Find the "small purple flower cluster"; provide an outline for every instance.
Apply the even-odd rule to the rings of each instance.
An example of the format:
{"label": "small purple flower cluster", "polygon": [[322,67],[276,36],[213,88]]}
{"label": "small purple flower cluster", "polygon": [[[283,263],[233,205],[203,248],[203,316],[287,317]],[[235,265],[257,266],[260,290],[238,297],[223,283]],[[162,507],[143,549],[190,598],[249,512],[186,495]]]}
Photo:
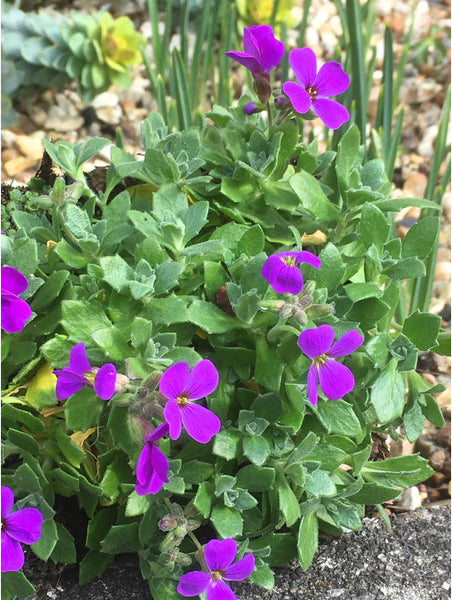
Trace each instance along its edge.
{"label": "small purple flower cluster", "polygon": [[[339,63],[335,61],[324,64],[317,72],[317,59],[312,49],[306,47],[301,49],[294,49],[289,54],[289,63],[299,83],[290,81],[283,83],[282,90],[289,99],[293,109],[300,114],[307,114],[312,108],[325,125],[332,129],[337,129],[350,119],[350,114],[344,106],[329,98],[347,91],[350,84],[350,78]],[[271,88],[269,84],[269,72],[279,64],[283,57],[285,49],[283,43],[275,38],[272,28],[268,25],[255,25],[244,29],[244,52],[230,51],[225,54],[240,63],[252,73],[257,94],[261,102],[267,102],[271,94]],[[244,109],[247,114],[252,114],[259,110],[253,101],[246,105]]]}
{"label": "small purple flower cluster", "polygon": [[[330,326],[325,324],[313,329],[307,329],[301,332],[298,339],[298,344],[304,354],[313,361],[308,373],[307,387],[308,397],[312,404],[316,406],[318,399],[318,384],[326,397],[332,400],[340,399],[346,394],[352,391],[355,383],[354,377],[349,368],[333,359],[351,354],[363,343],[364,337],[356,330],[351,330],[344,335],[334,344],[334,329]],[[277,293],[299,294],[304,284],[303,277],[298,265],[304,262],[320,269],[321,262],[318,257],[307,251],[288,251],[269,256],[262,267],[262,275]]]}

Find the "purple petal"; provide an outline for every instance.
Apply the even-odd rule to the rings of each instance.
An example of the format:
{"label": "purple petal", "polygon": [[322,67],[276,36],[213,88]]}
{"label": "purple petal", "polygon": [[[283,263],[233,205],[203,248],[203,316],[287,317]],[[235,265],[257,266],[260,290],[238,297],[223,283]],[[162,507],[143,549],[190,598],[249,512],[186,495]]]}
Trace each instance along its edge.
{"label": "purple petal", "polygon": [[275,280],[272,285],[273,289],[278,293],[285,293],[298,294],[303,287],[304,282],[302,274],[299,268],[295,266],[284,265],[284,266],[279,272]]}
{"label": "purple petal", "polygon": [[283,84],[283,91],[289,98],[293,108],[297,112],[301,114],[308,112],[312,104],[311,99],[308,93],[303,86],[298,84],[290,81]]}
{"label": "purple petal", "polygon": [[160,381],[159,389],[161,394],[170,400],[176,400],[185,390],[188,382],[190,370],[188,363],[184,362],[178,362],[170,367],[164,372]]}
{"label": "purple petal", "polygon": [[54,374],[58,377],[55,390],[56,396],[59,400],[65,400],[79,391],[89,384],[80,375],[74,373],[66,367],[61,370],[55,370]]}
{"label": "purple petal", "polygon": [[197,400],[205,397],[213,392],[217,388],[219,379],[218,371],[213,363],[209,360],[202,360],[196,364],[189,376],[185,391],[190,399],[191,400]]}
{"label": "purple petal", "polygon": [[307,385],[308,398],[312,405],[316,406],[318,399],[318,377],[317,368],[315,364],[313,363],[310,368],[308,372]]}
{"label": "purple petal", "polygon": [[325,125],[331,129],[337,129],[350,119],[350,115],[348,111],[344,106],[337,102],[326,98],[318,98],[314,101],[313,105],[315,112]]}
{"label": "purple petal", "polygon": [[100,398],[104,400],[108,400],[114,395],[115,391],[116,376],[117,374],[116,369],[114,365],[110,363],[104,365],[97,371],[94,382],[94,389],[96,393]]}
{"label": "purple petal", "polygon": [[169,433],[169,428],[168,423],[164,422],[158,426],[146,437],[146,441],[156,441],[162,438]]}
{"label": "purple petal", "polygon": [[182,576],[177,587],[177,592],[184,596],[195,596],[201,594],[207,587],[209,583],[210,579],[210,574],[199,571],[193,571]]}
{"label": "purple petal", "polygon": [[[138,495],[154,494],[161,490],[164,483],[168,483],[169,462],[167,458],[161,450],[157,446],[148,444],[146,445],[150,448],[150,452],[146,454],[142,460],[140,465],[137,464],[137,474],[136,491]],[[144,460],[147,460],[147,466],[144,465]],[[138,476],[140,467],[140,480]],[[139,458],[140,459],[143,453],[143,450]]]}
{"label": "purple petal", "polygon": [[153,470],[152,466],[151,457],[151,444],[146,443],[141,451],[137,461],[136,468],[136,472],[137,482],[143,486],[150,478]]}
{"label": "purple petal", "polygon": [[320,382],[320,386],[322,391],[326,397],[332,400],[336,400],[341,398],[353,389],[355,382],[352,372],[344,365],[332,359],[328,359],[324,364],[318,367],[318,371]]}
{"label": "purple petal", "polygon": [[1,486],[1,517],[2,519],[8,515],[14,503],[14,495],[12,491],[9,487],[5,486]]}
{"label": "purple petal", "polygon": [[297,264],[304,263],[308,263],[316,268],[320,268],[321,264],[321,260],[317,256],[312,253],[308,251],[302,251],[298,252],[293,253],[296,260]]}
{"label": "purple petal", "polygon": [[9,514],[3,522],[3,527],[8,535],[19,542],[31,544],[39,540],[41,536],[41,530],[43,517],[39,510],[32,508],[25,508]]}
{"label": "purple petal", "polygon": [[70,353],[69,362],[69,367],[71,371],[80,375],[83,376],[92,370],[92,368],[88,360],[86,352],[86,348],[83,343],[79,343],[72,348]]}
{"label": "purple petal", "polygon": [[28,286],[28,280],[21,272],[14,268],[9,266],[1,267],[1,289],[6,291],[14,295],[18,295],[24,292]]}
{"label": "purple petal", "polygon": [[342,93],[347,90],[350,84],[350,77],[343,69],[340,63],[333,61],[325,64],[321,67],[313,84],[313,85],[317,90],[319,96],[333,96]]}
{"label": "purple petal", "polygon": [[206,600],[237,600],[237,597],[227,584],[222,580],[220,579],[215,581],[211,580],[208,585],[207,590],[206,596]]}
{"label": "purple petal", "polygon": [[179,438],[181,434],[181,429],[182,421],[181,410],[176,400],[171,400],[166,403],[164,410],[164,417],[168,424],[169,428],[169,435],[172,440],[175,440]]}
{"label": "purple petal", "polygon": [[32,315],[32,311],[27,302],[13,294],[8,292],[2,291],[1,298],[1,329],[10,333],[15,333],[24,329],[26,322]]}
{"label": "purple petal", "polygon": [[292,50],[289,54],[289,63],[296,77],[300,83],[304,87],[312,86],[316,78],[317,70],[317,59],[315,53],[311,48],[305,47],[305,48]]}
{"label": "purple petal", "polygon": [[282,259],[280,254],[274,254],[276,255],[271,255],[267,258],[262,267],[261,273],[264,278],[272,285],[272,281],[276,279],[278,273],[285,265]]}
{"label": "purple petal", "polygon": [[190,402],[181,407],[180,412],[183,424],[189,436],[200,443],[208,443],[212,437],[218,433],[221,427],[221,421],[215,414],[205,407]]}
{"label": "purple petal", "polygon": [[23,567],[24,561],[24,553],[19,542],[9,537],[3,529],[1,532],[1,572],[17,571]]}
{"label": "purple petal", "polygon": [[255,113],[260,111],[255,102],[251,101],[250,100],[243,108],[244,111],[247,115],[251,115]]}
{"label": "purple petal", "polygon": [[327,352],[330,349],[334,339],[334,329],[328,325],[321,325],[320,327],[305,330],[301,333],[298,339],[298,343],[303,353],[312,359],[316,358]]}
{"label": "purple petal", "polygon": [[350,354],[354,352],[359,346],[361,346],[364,340],[363,336],[356,330],[352,330],[343,335],[331,348],[328,352],[328,356],[333,357],[345,356]]}
{"label": "purple petal", "polygon": [[244,30],[244,48],[246,52],[257,59],[263,72],[269,73],[283,58],[285,51],[285,47],[283,43],[275,38],[273,30],[269,25],[254,25]]}
{"label": "purple petal", "polygon": [[259,61],[255,58],[247,53],[231,51],[225,53],[225,55],[235,60],[253,73],[257,73],[261,72],[261,67]]}
{"label": "purple petal", "polygon": [[223,540],[217,540],[213,539],[206,544],[204,554],[207,567],[211,572],[223,570],[230,566],[237,553],[237,543],[231,538],[227,538]]}
{"label": "purple petal", "polygon": [[226,580],[235,581],[240,581],[246,579],[254,571],[255,567],[255,558],[253,554],[248,554],[225,570],[224,577]]}

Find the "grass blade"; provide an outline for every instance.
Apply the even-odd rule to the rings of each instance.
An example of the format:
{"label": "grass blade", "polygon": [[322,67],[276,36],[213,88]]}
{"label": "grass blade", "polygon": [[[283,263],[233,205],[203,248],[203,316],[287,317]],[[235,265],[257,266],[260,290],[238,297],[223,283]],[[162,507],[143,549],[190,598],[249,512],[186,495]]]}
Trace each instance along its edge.
{"label": "grass blade", "polygon": [[303,8],[303,11],[301,23],[299,27],[299,33],[297,41],[297,48],[301,48],[305,46],[305,37],[307,26],[308,17],[311,4],[311,0],[305,0]]}
{"label": "grass blade", "polygon": [[192,126],[192,112],[189,92],[188,89],[187,76],[185,64],[182,59],[181,54],[177,48],[174,48],[172,55],[173,60],[172,63],[173,71],[174,75],[173,92],[176,103],[180,130],[184,130]]}
{"label": "grass blade", "polygon": [[400,142],[404,118],[405,110],[403,105],[397,117],[392,138],[391,137],[388,153],[385,159],[385,167],[387,176],[390,182],[393,180],[394,171],[398,148]]}

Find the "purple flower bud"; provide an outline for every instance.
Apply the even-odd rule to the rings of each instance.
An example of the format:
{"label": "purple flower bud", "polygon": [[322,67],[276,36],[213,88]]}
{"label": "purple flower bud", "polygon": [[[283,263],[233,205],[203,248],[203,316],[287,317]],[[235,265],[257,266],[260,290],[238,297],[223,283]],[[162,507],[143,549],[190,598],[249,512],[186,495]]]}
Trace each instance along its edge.
{"label": "purple flower bud", "polygon": [[251,101],[245,105],[243,109],[246,114],[249,115],[256,114],[254,113],[260,112],[260,110],[255,103],[256,102]]}

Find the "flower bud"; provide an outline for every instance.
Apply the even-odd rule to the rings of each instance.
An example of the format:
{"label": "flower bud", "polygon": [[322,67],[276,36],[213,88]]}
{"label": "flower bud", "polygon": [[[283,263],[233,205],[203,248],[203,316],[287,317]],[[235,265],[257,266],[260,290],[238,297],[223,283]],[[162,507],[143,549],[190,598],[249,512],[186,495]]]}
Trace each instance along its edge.
{"label": "flower bud", "polygon": [[311,296],[313,293],[316,287],[316,282],[312,280],[310,280],[305,283],[303,287],[300,295],[304,296],[307,295]]}
{"label": "flower bud", "polygon": [[308,319],[305,311],[298,307],[296,307],[294,311],[294,318],[299,325],[305,326],[307,323]]}
{"label": "flower bud", "polygon": [[198,514],[198,510],[194,504],[191,500],[187,505],[184,510],[185,516],[188,518],[192,518],[197,516]]}
{"label": "flower bud", "polygon": [[158,372],[154,372],[149,376],[145,378],[142,382],[142,387],[146,388],[150,391],[155,391],[157,388],[159,384],[162,374]]}
{"label": "flower bud", "polygon": [[329,304],[319,304],[317,305],[313,305],[307,309],[308,316],[312,319],[317,319],[322,318],[331,314],[334,312],[334,306]]}
{"label": "flower bud", "polygon": [[284,97],[279,97],[274,99],[274,105],[275,109],[280,110],[282,110],[287,104],[287,99]]}
{"label": "flower bud", "polygon": [[128,384],[129,382],[129,378],[125,375],[118,373],[116,374],[115,391],[116,392],[122,392]]}
{"label": "flower bud", "polygon": [[165,532],[166,531],[170,531],[176,528],[177,524],[175,517],[171,514],[166,514],[160,521],[158,525],[161,530]]}
{"label": "flower bud", "polygon": [[264,311],[268,310],[272,310],[273,311],[278,312],[284,307],[286,303],[282,300],[262,300],[259,304],[259,308]]}
{"label": "flower bud", "polygon": [[254,80],[254,88],[257,95],[261,103],[266,104],[270,97],[272,93],[272,89],[268,78],[261,75]]}
{"label": "flower bud", "polygon": [[251,101],[245,105],[243,109],[244,111],[247,115],[251,115],[261,111],[261,109],[259,109],[255,103],[256,102]]}
{"label": "flower bud", "polygon": [[183,566],[189,566],[192,562],[192,561],[189,555],[181,552],[178,552],[176,560],[176,564]]}
{"label": "flower bud", "polygon": [[279,312],[282,319],[287,319],[293,315],[295,310],[295,309],[294,305],[288,303],[284,303]]}
{"label": "flower bud", "polygon": [[189,519],[187,522],[187,527],[188,531],[193,531],[200,527],[201,523],[198,521],[193,519]]}
{"label": "flower bud", "polygon": [[303,296],[299,297],[296,303],[299,308],[304,309],[305,309],[311,306],[313,302],[313,296],[311,295],[305,295],[307,296]]}

